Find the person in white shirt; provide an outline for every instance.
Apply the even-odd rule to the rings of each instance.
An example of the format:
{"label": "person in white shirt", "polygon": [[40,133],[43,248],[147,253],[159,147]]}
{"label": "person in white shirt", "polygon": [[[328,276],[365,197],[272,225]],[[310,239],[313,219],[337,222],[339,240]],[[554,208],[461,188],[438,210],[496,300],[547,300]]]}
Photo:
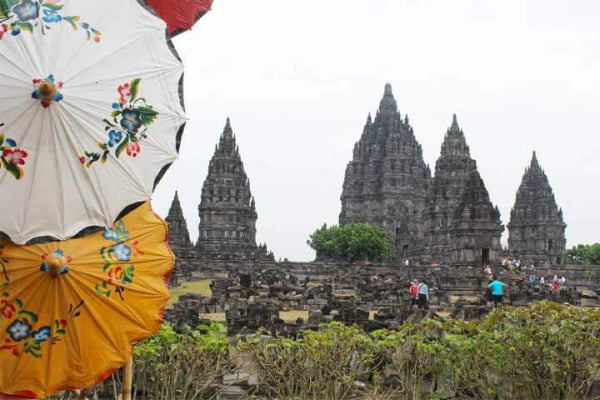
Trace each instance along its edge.
{"label": "person in white shirt", "polygon": [[428,287],[425,281],[421,281],[418,285],[417,287],[418,299],[418,308],[421,309],[427,309],[428,307]]}

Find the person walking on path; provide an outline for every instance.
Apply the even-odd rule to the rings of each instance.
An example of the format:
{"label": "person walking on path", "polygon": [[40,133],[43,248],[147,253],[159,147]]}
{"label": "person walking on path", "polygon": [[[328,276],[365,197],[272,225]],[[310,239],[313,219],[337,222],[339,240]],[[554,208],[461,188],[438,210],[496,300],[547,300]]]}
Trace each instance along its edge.
{"label": "person walking on path", "polygon": [[418,296],[418,308],[421,309],[428,309],[428,303],[427,305],[428,297],[428,287],[425,281],[423,281],[418,284],[417,288]]}
{"label": "person walking on path", "polygon": [[413,280],[411,283],[409,290],[409,295],[410,307],[411,311],[413,307],[416,303],[417,305],[418,293],[418,288],[417,281]]}
{"label": "person walking on path", "polygon": [[507,284],[501,281],[494,277],[492,282],[489,283],[488,286],[491,290],[491,292],[494,304],[495,307],[502,305],[504,294],[504,288],[508,286]]}

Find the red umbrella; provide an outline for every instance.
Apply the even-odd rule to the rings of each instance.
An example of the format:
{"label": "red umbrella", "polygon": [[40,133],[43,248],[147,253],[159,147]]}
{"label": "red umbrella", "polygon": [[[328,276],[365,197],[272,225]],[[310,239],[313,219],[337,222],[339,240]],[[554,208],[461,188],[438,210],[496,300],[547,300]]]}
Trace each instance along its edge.
{"label": "red umbrella", "polygon": [[173,36],[190,29],[204,14],[210,10],[213,0],[147,0],[147,2],[167,24],[169,34]]}

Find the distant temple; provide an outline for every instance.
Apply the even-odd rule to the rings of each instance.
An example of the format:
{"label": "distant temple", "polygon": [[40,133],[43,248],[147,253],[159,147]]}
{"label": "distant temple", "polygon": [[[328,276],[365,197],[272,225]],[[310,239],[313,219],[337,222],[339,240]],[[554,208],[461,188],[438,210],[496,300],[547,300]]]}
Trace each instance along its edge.
{"label": "distant temple", "polygon": [[566,224],[564,223],[562,209],[558,209],[553,192],[546,175],[540,165],[534,151],[530,166],[526,169],[517,193],[515,203],[511,211],[510,221],[508,225],[509,236],[508,241],[510,251],[512,255],[534,261],[546,261],[559,264],[563,261],[566,242],[565,235]]}
{"label": "distant temple", "polygon": [[[186,254],[199,259],[248,260],[273,260],[273,254],[267,250],[266,245],[256,245],[256,224],[257,216],[254,199],[250,190],[250,183],[245,172],[229,119],[228,118],[225,127],[209,165],[208,172],[202,191],[200,204],[198,208],[200,220],[198,240],[193,248],[191,243],[187,244],[185,238],[189,236],[185,222],[181,223],[181,218],[174,218],[179,213],[173,212],[174,216],[169,215],[172,220],[179,221],[175,224],[171,221],[171,242],[177,255],[177,249]],[[176,193],[171,210],[180,209],[179,202]]]}
{"label": "distant temple", "polygon": [[[519,188],[508,226],[508,249],[502,250],[500,238],[504,230],[498,208],[492,203],[455,115],[444,139],[433,177],[423,159],[422,150],[406,115],[402,118],[393,95],[391,85],[387,83],[374,120],[369,114],[360,139],[354,147],[352,160],[347,164],[341,199],[340,224],[363,222],[375,224],[385,229],[395,244],[394,260],[408,259],[417,264],[459,264],[480,265],[499,260],[501,256],[512,256],[527,262],[541,262],[560,263],[564,261],[566,225],[545,174],[539,165],[535,154]],[[248,178],[228,119],[209,166],[199,205],[199,238],[195,246],[191,242],[176,193],[167,220],[171,225],[171,243],[176,253],[189,260],[274,260],[266,245],[257,245],[255,240],[257,213]]]}
{"label": "distant temple", "polygon": [[188,251],[193,245],[190,238],[187,226],[177,192],[176,192],[169,211],[168,215],[165,219],[169,226],[169,242],[171,247],[175,253],[180,254],[181,252]]}
{"label": "distant temple", "polygon": [[426,203],[431,173],[428,166],[424,163],[421,146],[416,140],[407,116],[402,120],[392,93],[391,85],[387,84],[374,122],[369,114],[360,140],[354,148],[352,161],[347,165],[341,198],[342,208],[339,218],[340,224],[359,222],[373,223],[384,228],[395,241],[399,258],[410,257],[419,252],[423,245],[424,227],[422,219]]}
{"label": "distant temple", "polygon": [[[354,148],[352,161],[347,165],[341,198],[342,208],[339,220],[341,224],[360,222],[374,223],[385,229],[396,244],[396,259],[407,258],[419,263],[452,263],[481,265],[499,259],[502,252],[500,237],[504,229],[498,208],[491,203],[488,192],[472,158],[463,132],[460,128],[455,114],[444,139],[433,177],[423,160],[421,148],[408,121],[408,116],[401,118],[390,84],[386,84],[383,97],[374,121],[369,116],[360,139]],[[532,262],[540,261],[559,262],[564,257],[565,243],[562,212],[558,210],[548,181],[535,160],[535,167],[532,160],[532,166],[523,179],[511,217],[509,247],[510,255]]]}

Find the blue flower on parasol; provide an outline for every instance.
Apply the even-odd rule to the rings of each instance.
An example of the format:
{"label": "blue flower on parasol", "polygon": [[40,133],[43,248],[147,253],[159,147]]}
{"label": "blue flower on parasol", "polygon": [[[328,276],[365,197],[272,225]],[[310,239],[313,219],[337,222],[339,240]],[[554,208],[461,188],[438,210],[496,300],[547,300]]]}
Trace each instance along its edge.
{"label": "blue flower on parasol", "polygon": [[137,110],[133,109],[125,109],[122,113],[122,118],[120,122],[120,125],[129,132],[136,133],[142,125],[141,113]]}

